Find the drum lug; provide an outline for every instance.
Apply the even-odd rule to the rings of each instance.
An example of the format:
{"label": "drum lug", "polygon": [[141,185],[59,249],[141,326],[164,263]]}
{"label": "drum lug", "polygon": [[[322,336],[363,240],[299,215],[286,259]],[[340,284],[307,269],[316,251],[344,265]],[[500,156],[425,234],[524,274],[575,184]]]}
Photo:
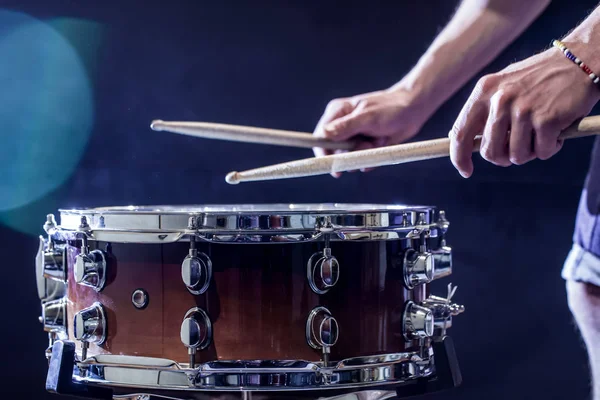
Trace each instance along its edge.
{"label": "drum lug", "polygon": [[106,254],[101,250],[96,250],[89,252],[85,246],[83,252],[77,255],[74,268],[74,277],[77,284],[93,288],[95,291],[100,292],[104,287],[106,280],[107,269]]}
{"label": "drum lug", "polygon": [[417,304],[410,300],[406,305],[403,318],[403,331],[405,339],[410,340],[427,338],[433,336],[434,332],[434,316],[432,311],[428,308]]}
{"label": "drum lug", "polygon": [[404,281],[407,288],[412,289],[419,285],[429,283],[434,280],[446,277],[452,274],[453,265],[452,260],[452,248],[444,244],[439,248],[427,252],[423,247],[419,252],[409,248],[404,255]]}
{"label": "drum lug", "polygon": [[425,226],[425,228],[415,230],[415,240],[419,241],[420,245],[418,250],[412,249],[407,249],[404,255],[404,282],[406,287],[411,290],[420,285],[429,283],[435,278],[435,262],[434,255],[428,250],[426,241],[430,236],[431,232],[427,227],[427,221],[424,213],[420,213],[416,226]]}
{"label": "drum lug", "polygon": [[418,251],[411,249],[407,250],[404,257],[404,283],[409,290],[419,285],[429,283],[434,279],[435,273],[435,266],[433,254],[427,250],[425,245],[422,245]]}
{"label": "drum lug", "polygon": [[329,245],[328,235],[327,234],[325,247],[323,251],[315,253],[311,256],[307,264],[307,278],[309,285],[314,292],[318,294],[325,294],[338,282],[340,274],[340,268],[338,260],[332,254]]}
{"label": "drum lug", "polygon": [[106,316],[104,308],[102,304],[97,302],[91,306],[80,311],[75,314],[73,327],[74,335],[77,340],[93,343],[100,345],[104,343],[106,339]]}
{"label": "drum lug", "polygon": [[65,250],[64,246],[55,245],[50,237],[47,241],[40,235],[38,250],[35,260],[36,270],[36,280],[39,298],[43,301],[52,301],[63,297],[66,293],[66,264]]}
{"label": "drum lug", "polygon": [[40,321],[43,325],[44,331],[48,332],[60,338],[67,338],[67,332],[66,320],[67,314],[67,305],[65,299],[61,299],[57,300],[42,303],[42,316],[40,317]]}
{"label": "drum lug", "polygon": [[187,347],[190,359],[190,368],[195,368],[195,354],[198,350],[202,350],[208,347],[212,340],[212,324],[206,312],[200,308],[195,307],[189,310],[185,315],[180,330],[180,338],[185,347]]}
{"label": "drum lug", "polygon": [[324,238],[324,248],[322,252],[314,253],[310,258],[307,264],[307,278],[309,285],[314,292],[318,294],[325,294],[338,282],[340,274],[340,268],[339,263],[336,257],[332,255],[330,244],[330,233],[325,233]]}
{"label": "drum lug", "polygon": [[434,262],[434,269],[433,278],[434,280],[448,276],[452,274],[452,251],[451,247],[445,245],[445,240],[441,247],[432,251],[433,258]]}
{"label": "drum lug", "polygon": [[337,342],[339,335],[339,326],[337,321],[326,307],[315,307],[310,313],[307,320],[306,329],[306,338],[309,345],[313,348],[318,350],[322,350],[324,365],[328,366],[330,350]]}
{"label": "drum lug", "polygon": [[55,280],[61,282],[66,282],[67,278],[66,277],[66,247],[63,245],[55,245],[54,241],[50,240],[46,249],[44,252],[44,277],[46,278]]}
{"label": "drum lug", "polygon": [[212,278],[212,262],[208,255],[198,251],[195,247],[195,240],[192,238],[190,242],[190,248],[189,253],[182,262],[181,273],[182,279],[189,292],[195,295],[199,295],[205,293],[209,286]]}
{"label": "drum lug", "polygon": [[96,302],[91,306],[80,311],[75,314],[73,324],[74,337],[78,340],[82,342],[82,360],[87,359],[87,349],[90,343],[101,345],[105,342],[107,334],[106,325],[107,325],[105,309],[101,303]]}

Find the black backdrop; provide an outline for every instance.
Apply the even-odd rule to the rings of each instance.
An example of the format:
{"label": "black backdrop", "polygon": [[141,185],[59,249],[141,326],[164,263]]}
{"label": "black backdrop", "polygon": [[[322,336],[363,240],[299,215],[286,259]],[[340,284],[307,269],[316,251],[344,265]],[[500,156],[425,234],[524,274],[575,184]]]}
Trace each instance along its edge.
{"label": "black backdrop", "polygon": [[[494,399],[583,399],[588,397],[589,382],[586,357],[567,307],[560,269],[570,246],[576,207],[586,172],[593,138],[572,141],[552,160],[503,169],[476,160],[474,177],[462,180],[447,159],[383,168],[367,174],[347,174],[337,181],[327,176],[231,186],[224,182],[225,173],[310,156],[309,150],[203,140],[152,131],[147,127],[152,119],[209,121],[311,131],[329,99],[384,88],[406,73],[448,20],[456,5],[455,1],[308,2],[174,1],[169,2],[53,1],[2,1],[3,8],[21,11],[40,19],[66,17],[94,21],[102,26],[104,35],[85,64],[93,85],[94,113],[93,131],[81,161],[63,186],[26,206],[4,213],[5,217],[34,221],[40,228],[46,214],[60,207],[85,207],[136,204],[245,203],[280,202],[373,202],[435,205],[446,210],[451,223],[449,241],[455,251],[455,270],[452,277],[434,285],[442,295],[449,280],[459,286],[455,299],[467,307],[452,328],[464,378],[462,388],[429,398]],[[40,306],[36,296],[33,261],[37,246],[36,235],[0,225],[4,279],[0,296],[8,314],[2,327],[2,390],[18,398],[52,398],[44,392],[46,337],[37,320]],[[529,30],[482,73],[495,70],[542,49],[581,20],[594,2],[556,1]],[[474,81],[439,110],[423,130],[422,140],[446,135]],[[92,43],[80,36],[69,38],[80,53],[89,52]]]}

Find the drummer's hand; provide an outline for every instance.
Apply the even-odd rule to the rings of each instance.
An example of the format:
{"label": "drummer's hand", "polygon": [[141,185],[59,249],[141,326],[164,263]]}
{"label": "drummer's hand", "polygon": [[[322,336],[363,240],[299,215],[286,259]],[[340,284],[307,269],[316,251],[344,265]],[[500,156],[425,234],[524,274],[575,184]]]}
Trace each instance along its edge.
{"label": "drummer's hand", "polygon": [[[349,140],[358,135],[368,136],[370,140],[361,141],[354,150],[360,150],[396,144],[400,143],[416,135],[429,116],[425,111],[427,107],[417,105],[414,97],[408,90],[396,88],[358,95],[347,98],[341,98],[333,100],[329,103],[314,131],[315,136],[328,138],[335,141]],[[320,148],[313,148],[316,157],[345,152],[341,150],[327,150]],[[342,173],[333,173],[333,177],[339,177]]]}
{"label": "drummer's hand", "polygon": [[[486,76],[480,80],[463,108],[449,134],[451,140],[450,151],[452,163],[463,177],[468,178],[473,174],[472,152],[475,136],[483,134],[480,153],[485,160],[499,166],[521,165],[534,159],[546,160],[556,154],[562,147],[562,140],[558,140],[559,133],[579,119],[587,115],[600,98],[600,90],[580,68],[566,57],[559,49],[553,48],[514,64],[497,73]],[[573,45],[571,51],[586,60],[590,59],[591,54]]]}

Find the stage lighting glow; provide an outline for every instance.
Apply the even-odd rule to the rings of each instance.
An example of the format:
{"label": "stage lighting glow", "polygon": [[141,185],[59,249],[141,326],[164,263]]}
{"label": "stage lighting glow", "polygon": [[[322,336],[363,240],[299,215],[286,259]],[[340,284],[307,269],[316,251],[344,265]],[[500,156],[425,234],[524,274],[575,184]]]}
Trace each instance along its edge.
{"label": "stage lighting glow", "polygon": [[31,204],[62,185],[73,172],[84,154],[93,123],[93,110],[92,89],[84,66],[77,52],[66,38],[47,23],[18,12],[0,10],[0,131],[0,212],[4,212]]}

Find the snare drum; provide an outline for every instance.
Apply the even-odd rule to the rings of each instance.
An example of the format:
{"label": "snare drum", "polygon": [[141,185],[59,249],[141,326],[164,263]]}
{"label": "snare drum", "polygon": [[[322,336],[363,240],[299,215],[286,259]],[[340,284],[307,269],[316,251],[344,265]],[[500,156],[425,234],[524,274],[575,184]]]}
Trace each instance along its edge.
{"label": "snare drum", "polygon": [[87,396],[108,397],[131,396],[139,394],[201,399],[250,398],[256,399],[331,398],[349,393],[367,399],[380,399],[432,389],[432,382],[459,380],[446,332],[455,316],[465,308],[451,302],[452,289],[443,297],[429,294],[429,283],[452,273],[452,252],[445,240],[449,224],[444,212],[422,206],[347,204],[263,204],[257,205],[125,207],[60,210],[60,226],[50,214],[44,226],[48,237],[40,237],[36,266],[38,291],[42,304],[42,323],[50,339],[47,390],[67,394],[85,392]]}

